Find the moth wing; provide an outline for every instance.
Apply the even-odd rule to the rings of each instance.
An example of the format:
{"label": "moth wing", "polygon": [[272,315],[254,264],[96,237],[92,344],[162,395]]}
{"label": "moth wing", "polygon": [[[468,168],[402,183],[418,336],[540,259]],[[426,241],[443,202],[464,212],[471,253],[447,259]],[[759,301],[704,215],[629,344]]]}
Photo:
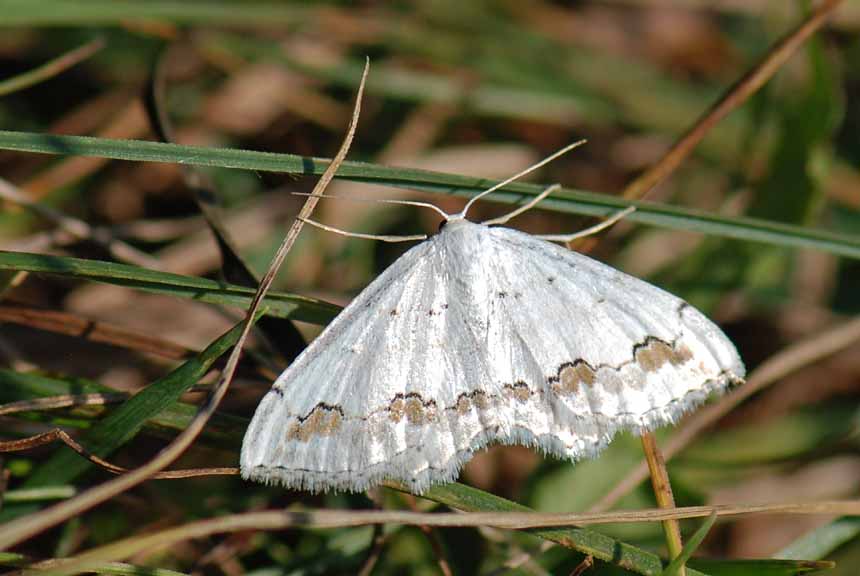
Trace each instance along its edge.
{"label": "moth wing", "polygon": [[716,325],[683,300],[659,288],[588,257],[515,230],[493,227],[497,288],[494,315],[497,325],[491,332],[496,340],[488,348],[507,351],[510,373],[500,377],[529,384],[519,397],[528,398],[523,412],[535,414],[542,408],[555,416],[549,433],[530,442],[549,452],[572,458],[591,455],[605,445],[620,428],[638,432],[676,421],[713,392],[741,382],[746,370],[733,344]]}
{"label": "moth wing", "polygon": [[450,461],[458,448],[450,430],[439,431],[448,421],[439,414],[464,380],[456,376],[457,366],[463,363],[457,346],[451,346],[447,286],[451,273],[435,237],[409,250],[360,293],[303,353],[280,376],[259,405],[244,438],[241,456],[241,472],[245,478],[313,491],[333,489],[361,491],[383,479],[402,480],[419,491],[434,482],[451,479],[458,469],[450,471],[441,464]]}

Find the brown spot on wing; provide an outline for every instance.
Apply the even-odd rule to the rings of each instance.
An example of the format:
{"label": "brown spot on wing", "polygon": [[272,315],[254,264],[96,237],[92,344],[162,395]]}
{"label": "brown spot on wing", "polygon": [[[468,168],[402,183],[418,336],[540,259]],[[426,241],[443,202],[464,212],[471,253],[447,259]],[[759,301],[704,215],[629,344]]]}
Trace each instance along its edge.
{"label": "brown spot on wing", "polygon": [[519,381],[512,384],[505,384],[503,389],[505,396],[512,398],[522,403],[527,402],[531,395],[531,391],[526,383],[521,381]]}
{"label": "brown spot on wing", "polygon": [[482,390],[478,390],[473,393],[472,400],[475,406],[479,409],[484,410],[489,408],[490,404],[488,395]]}
{"label": "brown spot on wing", "polygon": [[396,397],[390,404],[388,408],[389,413],[389,417],[392,422],[399,422],[403,418],[405,410],[405,405],[404,401],[402,397]]}
{"label": "brown spot on wing", "polygon": [[461,395],[458,399],[455,407],[458,414],[463,415],[468,414],[471,409],[471,403],[469,398],[465,395]]}
{"label": "brown spot on wing", "polygon": [[595,380],[595,372],[585,361],[578,361],[573,363],[567,363],[561,366],[558,372],[558,376],[551,379],[551,383],[553,391],[559,394],[574,394],[578,392],[581,385],[591,386]]}
{"label": "brown spot on wing", "polygon": [[686,345],[681,345],[676,348],[669,344],[657,338],[649,338],[644,345],[635,348],[634,359],[644,372],[653,372],[658,370],[667,363],[677,366],[685,363],[693,357],[692,352]]}
{"label": "brown spot on wing", "polygon": [[419,398],[415,397],[411,397],[406,400],[405,405],[405,413],[409,423],[415,425],[424,423],[426,417],[423,404]]}
{"label": "brown spot on wing", "polygon": [[297,440],[301,442],[306,442],[315,436],[330,436],[336,432],[341,426],[343,417],[339,407],[319,404],[304,418],[293,424],[287,431],[287,440]]}
{"label": "brown spot on wing", "polygon": [[389,419],[396,423],[401,421],[405,417],[409,424],[415,425],[422,424],[436,420],[436,404],[434,400],[424,401],[420,395],[416,393],[410,393],[405,395],[399,394],[391,401],[387,409],[389,413]]}
{"label": "brown spot on wing", "polygon": [[466,415],[474,408],[480,410],[487,410],[490,406],[490,396],[484,390],[476,390],[469,393],[461,393],[453,407],[456,412],[461,415]]}

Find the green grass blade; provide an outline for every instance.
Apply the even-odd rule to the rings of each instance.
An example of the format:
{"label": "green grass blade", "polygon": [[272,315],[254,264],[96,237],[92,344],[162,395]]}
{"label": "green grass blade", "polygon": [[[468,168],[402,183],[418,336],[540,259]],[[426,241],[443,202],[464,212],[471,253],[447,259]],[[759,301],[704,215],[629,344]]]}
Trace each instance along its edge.
{"label": "green grass blade", "polygon": [[787,559],[819,559],[827,556],[844,544],[860,536],[860,517],[842,517],[815,529],[805,534],[772,556],[776,558]]}
{"label": "green grass blade", "polygon": [[23,26],[114,25],[138,19],[155,20],[166,20],[179,23],[202,23],[252,24],[278,26],[294,22],[307,10],[282,3],[263,2],[197,1],[193,2],[152,0],[142,2],[130,0],[49,0],[0,0],[0,27]]}
{"label": "green grass blade", "polygon": [[[637,574],[650,575],[663,575],[664,568],[660,558],[654,554],[591,530],[580,528],[535,529],[524,531],[539,537],[566,546]],[[785,560],[723,560],[689,559],[686,570],[687,576],[747,576],[751,574],[766,576],[787,576],[834,567],[832,562],[824,562]],[[456,509],[466,511],[529,512],[529,508],[505,499],[459,483],[454,483],[431,488],[423,497]],[[697,531],[685,548],[691,553],[696,549],[713,523],[709,518]]]}
{"label": "green grass blade", "polygon": [[676,576],[680,570],[688,561],[699,547],[715,523],[717,518],[716,511],[711,514],[688,540],[678,556],[672,560],[663,572],[663,576]]}
{"label": "green grass blade", "polygon": [[[541,538],[558,543],[635,573],[650,576],[661,575],[664,569],[661,559],[656,555],[597,532],[581,528],[549,529],[534,529],[525,531]],[[486,492],[457,483],[454,483],[431,488],[423,497],[462,511],[511,512],[530,512],[529,508]],[[687,569],[688,576],[703,576],[703,572]]]}
{"label": "green grass blade", "polygon": [[[310,175],[320,175],[328,164],[326,159],[236,149],[178,145],[146,141],[116,140],[78,136],[63,136],[20,132],[0,131],[0,149],[52,154],[93,156],[123,160],[167,162]],[[797,226],[749,218],[728,218],[688,209],[644,202],[633,202],[638,209],[627,219],[645,224],[700,232],[706,234],[785,246],[810,248],[860,259],[860,238]],[[422,190],[437,193],[470,196],[496,182],[488,180],[414,169],[393,168],[358,162],[343,162],[337,177],[355,181]],[[559,195],[542,203],[543,208],[570,213],[605,216],[628,204],[615,197],[564,189]],[[542,186],[515,182],[491,198],[503,202],[517,202],[540,193]]]}
{"label": "green grass blade", "polygon": [[40,375],[15,371],[10,369],[0,369],[0,402],[5,403],[42,397],[69,394],[85,394],[116,391],[100,385],[85,379],[71,379],[61,380]]}
{"label": "green grass blade", "polygon": [[[5,252],[0,251],[0,271],[9,270],[57,275],[78,278],[124,286],[150,292],[191,299],[207,303],[244,308],[248,307],[255,293],[254,289],[201,278],[150,270],[125,264],[47,255]],[[266,314],[324,325],[333,318],[339,310],[337,306],[313,299],[295,295],[272,292],[265,299]]]}
{"label": "green grass blade", "polygon": [[[4,369],[0,369],[0,402],[5,403],[44,397],[91,393],[115,393],[115,390],[85,379],[62,379]],[[228,449],[235,449],[239,446],[249,419],[222,413],[215,413],[201,435],[201,440],[221,446]],[[153,431],[166,430],[172,434],[187,427],[196,413],[197,406],[181,402],[177,402],[167,407],[154,417],[146,421],[145,426]],[[87,427],[91,424],[93,416],[80,416],[80,422]],[[63,415],[63,422],[68,426],[69,416]],[[52,412],[40,412],[40,416],[49,416]]]}
{"label": "green grass blade", "polygon": [[[206,374],[216,360],[233,346],[241,333],[241,323],[217,339],[196,357],[185,362],[169,374],[153,383],[125,402],[85,434],[81,441],[84,447],[96,455],[104,457],[133,438],[145,422],[175,403],[183,393],[196,383]],[[63,447],[50,458],[34,470],[33,474],[24,482],[23,487],[29,488],[68,483],[94,465],[67,447]]]}
{"label": "green grass blade", "polygon": [[760,559],[740,560],[690,559],[688,566],[688,575],[690,571],[690,565],[702,570],[713,576],[793,576],[810,572],[831,569],[836,565],[832,562],[822,561],[782,560]]}

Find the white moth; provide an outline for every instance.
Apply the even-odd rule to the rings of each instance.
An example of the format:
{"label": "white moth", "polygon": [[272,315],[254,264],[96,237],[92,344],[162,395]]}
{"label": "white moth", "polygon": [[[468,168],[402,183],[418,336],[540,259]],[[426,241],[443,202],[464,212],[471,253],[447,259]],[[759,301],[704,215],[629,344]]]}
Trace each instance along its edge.
{"label": "white moth", "polygon": [[[514,229],[466,221],[464,212],[448,216],[439,233],[406,252],[356,297],[325,330],[279,377],[258,407],[245,436],[241,453],[241,473],[244,478],[313,492],[331,490],[363,491],[385,480],[399,481],[418,494],[435,484],[452,481],[474,453],[491,443],[522,444],[570,461],[596,455],[621,429],[640,433],[677,420],[712,393],[741,382],[746,371],[734,346],[715,324],[684,301],[656,287],[588,257]],[[492,222],[503,222],[528,208],[550,192],[550,188],[526,206]]]}

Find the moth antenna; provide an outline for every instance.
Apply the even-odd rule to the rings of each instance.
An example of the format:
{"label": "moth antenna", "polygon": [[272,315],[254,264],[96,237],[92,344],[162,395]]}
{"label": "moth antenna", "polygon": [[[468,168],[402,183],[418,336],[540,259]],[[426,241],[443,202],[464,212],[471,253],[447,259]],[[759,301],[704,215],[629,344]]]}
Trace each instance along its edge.
{"label": "moth antenna", "polygon": [[503,224],[511,219],[527,211],[535,206],[553,192],[554,192],[562,188],[559,184],[555,184],[548,187],[524,205],[506,214],[496,218],[484,221],[480,224],[486,225]]}
{"label": "moth antenna", "polygon": [[587,140],[583,139],[566,146],[556,152],[533,165],[471,198],[460,213],[448,216],[448,219],[459,218],[465,218],[469,209],[474,202],[522,177],[534,171],[570,151],[571,150],[584,144]]}
{"label": "moth antenna", "polygon": [[613,225],[637,209],[635,206],[629,206],[603,221],[595,225],[578,232],[566,235],[536,235],[536,237],[549,241],[564,242],[568,242],[597,233]]}
{"label": "moth antenna", "polygon": [[302,222],[324,230],[345,236],[365,239],[378,240],[386,242],[397,242],[418,241],[427,239],[427,235],[409,235],[399,236],[366,234],[347,231],[326,225],[308,218],[297,218]]}
{"label": "moth antenna", "polygon": [[292,195],[301,196],[310,196],[324,198],[344,200],[364,202],[370,202],[423,207],[432,209],[446,219],[450,216],[439,208],[431,203],[426,202],[398,199],[383,199],[363,197],[343,196],[320,194],[316,194],[297,192],[291,192]]}

